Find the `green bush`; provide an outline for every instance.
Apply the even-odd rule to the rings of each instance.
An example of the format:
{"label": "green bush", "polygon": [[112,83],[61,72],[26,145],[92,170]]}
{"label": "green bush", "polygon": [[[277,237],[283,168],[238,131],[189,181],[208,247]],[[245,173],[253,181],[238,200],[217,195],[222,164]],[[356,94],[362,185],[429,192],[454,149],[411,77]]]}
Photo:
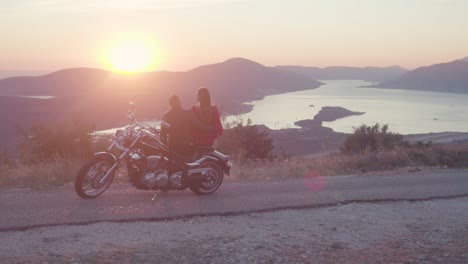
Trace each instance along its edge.
{"label": "green bush", "polygon": [[68,121],[66,122],[32,127],[28,132],[24,133],[24,139],[20,147],[20,156],[23,161],[28,162],[33,162],[51,160],[57,157],[74,159],[72,158],[84,158],[89,156],[92,152],[91,147],[92,142],[91,133],[94,128],[92,125],[77,121],[76,122]]}
{"label": "green bush", "polygon": [[267,132],[262,132],[259,126],[251,124],[253,123],[249,120],[245,126],[242,121],[236,122],[229,124],[223,135],[216,141],[216,149],[222,152],[232,156],[236,159],[240,160],[257,159],[268,159],[272,157],[273,145],[273,141]]}
{"label": "green bush", "polygon": [[378,122],[372,126],[362,125],[354,128],[354,132],[347,138],[339,150],[343,153],[349,154],[367,152],[365,151],[376,152],[390,150],[394,149],[396,147],[400,146],[404,143],[402,134],[394,133],[389,131],[388,125],[381,126]]}

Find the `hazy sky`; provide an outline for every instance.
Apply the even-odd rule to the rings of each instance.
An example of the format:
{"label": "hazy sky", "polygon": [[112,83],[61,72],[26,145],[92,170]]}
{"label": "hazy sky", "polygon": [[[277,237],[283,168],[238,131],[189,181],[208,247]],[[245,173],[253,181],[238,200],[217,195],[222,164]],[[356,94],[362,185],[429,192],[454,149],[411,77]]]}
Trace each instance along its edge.
{"label": "hazy sky", "polygon": [[232,57],[245,57],[267,65],[290,64],[313,66],[347,65],[364,66],[387,66],[396,64],[410,68],[457,59],[468,55],[468,0],[462,0],[179,0],[27,0],[0,0],[0,70],[45,70],[49,71],[72,67],[106,67],[101,59],[106,50],[128,38],[142,38],[156,48],[160,57],[158,70],[186,70],[198,65],[222,61]]}

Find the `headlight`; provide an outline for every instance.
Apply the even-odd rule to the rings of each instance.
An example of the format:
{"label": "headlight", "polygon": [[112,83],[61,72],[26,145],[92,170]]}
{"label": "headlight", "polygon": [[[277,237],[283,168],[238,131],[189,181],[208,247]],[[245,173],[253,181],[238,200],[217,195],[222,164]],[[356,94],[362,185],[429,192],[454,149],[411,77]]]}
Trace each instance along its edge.
{"label": "headlight", "polygon": [[124,145],[126,140],[127,134],[125,130],[117,130],[115,135],[116,139],[119,144]]}

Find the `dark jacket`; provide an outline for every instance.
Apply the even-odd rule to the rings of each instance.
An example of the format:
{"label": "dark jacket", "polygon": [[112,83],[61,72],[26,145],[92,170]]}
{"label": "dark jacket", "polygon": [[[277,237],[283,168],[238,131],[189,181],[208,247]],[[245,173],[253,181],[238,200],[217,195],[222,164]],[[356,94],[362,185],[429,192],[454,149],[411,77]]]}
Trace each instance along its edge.
{"label": "dark jacket", "polygon": [[166,122],[171,126],[169,131],[161,131],[168,134],[168,145],[171,150],[172,151],[180,155],[191,155],[192,150],[190,143],[190,134],[191,120],[190,113],[184,109],[178,108],[173,108],[163,114],[162,120]]}
{"label": "dark jacket", "polygon": [[191,141],[191,130],[195,128],[198,130],[210,133],[216,130],[212,125],[207,124],[203,124],[191,111],[185,110],[181,108],[172,108],[163,114],[162,120],[166,122],[171,126],[168,132],[162,131],[160,132],[168,134],[168,138],[167,143],[170,149],[177,154],[185,156],[192,155],[193,151]]}

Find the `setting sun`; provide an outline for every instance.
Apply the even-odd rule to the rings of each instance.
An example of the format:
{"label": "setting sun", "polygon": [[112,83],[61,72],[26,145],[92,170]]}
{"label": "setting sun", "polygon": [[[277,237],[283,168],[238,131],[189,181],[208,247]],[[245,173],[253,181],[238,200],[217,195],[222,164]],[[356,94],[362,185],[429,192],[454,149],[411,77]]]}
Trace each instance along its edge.
{"label": "setting sun", "polygon": [[156,48],[152,45],[143,41],[132,40],[128,41],[122,42],[111,47],[107,51],[104,56],[104,60],[106,65],[110,70],[118,72],[129,73],[141,72],[146,71],[150,71],[154,69],[158,64],[158,59]]}

